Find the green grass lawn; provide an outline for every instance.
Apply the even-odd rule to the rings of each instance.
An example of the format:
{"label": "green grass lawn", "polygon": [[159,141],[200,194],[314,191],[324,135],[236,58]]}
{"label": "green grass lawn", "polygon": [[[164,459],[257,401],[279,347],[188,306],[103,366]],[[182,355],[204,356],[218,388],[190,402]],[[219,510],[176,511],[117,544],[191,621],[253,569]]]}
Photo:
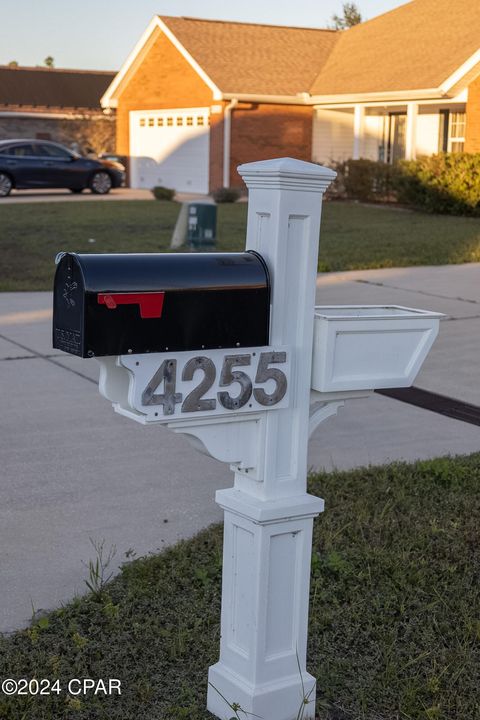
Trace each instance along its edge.
{"label": "green grass lawn", "polygon": [[[478,521],[480,510],[480,454],[471,456],[316,475],[310,478],[310,491],[325,498],[326,512],[315,521],[310,606],[310,630],[307,667],[318,679],[318,718],[325,720],[478,720],[480,716],[480,537]],[[0,678],[60,678],[62,686],[72,677],[115,678],[122,680],[122,697],[77,699],[64,694],[33,698],[0,696],[0,718],[11,720],[205,720],[207,667],[218,659],[221,563],[221,528],[216,526],[155,556],[138,559],[123,566],[121,574],[98,593],[86,596],[36,622],[29,629],[0,639]]]}
{"label": "green grass lawn", "polygon": [[[13,204],[0,205],[0,290],[45,290],[51,288],[54,269],[53,260],[58,251],[65,250],[80,252],[146,252],[167,251],[179,208],[174,202],[117,201],[108,202]],[[432,215],[381,207],[363,206],[358,203],[325,203],[322,225],[319,270],[326,271],[480,261],[480,219]],[[221,205],[218,209],[218,251],[244,250],[247,205]]]}

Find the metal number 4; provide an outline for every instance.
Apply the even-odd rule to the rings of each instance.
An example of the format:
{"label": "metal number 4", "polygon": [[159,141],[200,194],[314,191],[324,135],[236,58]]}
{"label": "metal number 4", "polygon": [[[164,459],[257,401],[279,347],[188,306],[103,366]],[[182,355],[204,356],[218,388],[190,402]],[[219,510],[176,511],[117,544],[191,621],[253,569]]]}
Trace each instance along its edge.
{"label": "metal number 4", "polygon": [[[142,402],[143,406],[159,405],[163,406],[163,415],[173,415],[175,411],[175,404],[182,402],[183,397],[181,393],[175,393],[176,383],[176,372],[177,362],[173,359],[168,359],[163,361],[161,365],[153,376],[142,394]],[[163,381],[164,385],[164,394],[155,394],[155,391]]]}

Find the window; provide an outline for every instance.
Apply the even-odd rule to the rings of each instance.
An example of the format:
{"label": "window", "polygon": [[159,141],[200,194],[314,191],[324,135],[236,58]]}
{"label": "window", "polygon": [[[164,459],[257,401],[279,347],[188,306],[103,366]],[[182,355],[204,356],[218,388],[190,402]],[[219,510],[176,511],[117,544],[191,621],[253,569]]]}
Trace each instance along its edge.
{"label": "window", "polygon": [[464,152],[465,136],[466,114],[463,112],[450,112],[449,127],[448,150],[451,152]]}
{"label": "window", "polygon": [[448,152],[464,152],[466,116],[465,112],[459,112],[446,109],[440,111],[439,138],[439,151]]}
{"label": "window", "polygon": [[144,127],[146,123],[145,118],[141,118],[139,123],[141,127]]}
{"label": "window", "polygon": [[176,125],[178,126],[182,126],[183,124],[183,118],[180,116],[179,115],[176,119]]}
{"label": "window", "polygon": [[198,116],[197,119],[197,126],[203,126],[205,124],[204,117],[202,116]]}
{"label": "window", "polygon": [[167,120],[167,126],[173,126],[173,119],[172,117],[168,117]]}
{"label": "window", "polygon": [[193,124],[193,117],[189,116],[186,119],[186,125],[188,126],[192,126]]}
{"label": "window", "polygon": [[388,140],[387,151],[387,162],[392,164],[404,158],[405,158],[406,142],[406,122],[407,116],[405,113],[397,112],[391,112],[389,115]]}
{"label": "window", "polygon": [[153,127],[154,125],[154,118],[149,118],[148,121],[148,125],[149,127]]}
{"label": "window", "polygon": [[32,144],[23,144],[17,145],[10,146],[8,154],[12,156],[19,157],[31,157],[35,155],[34,149]]}
{"label": "window", "polygon": [[72,156],[68,151],[59,146],[40,143],[33,147],[35,151],[34,154],[37,155],[67,160],[70,160]]}
{"label": "window", "polygon": [[164,121],[163,118],[159,117],[158,119],[157,117],[157,126],[162,127],[164,125]]}

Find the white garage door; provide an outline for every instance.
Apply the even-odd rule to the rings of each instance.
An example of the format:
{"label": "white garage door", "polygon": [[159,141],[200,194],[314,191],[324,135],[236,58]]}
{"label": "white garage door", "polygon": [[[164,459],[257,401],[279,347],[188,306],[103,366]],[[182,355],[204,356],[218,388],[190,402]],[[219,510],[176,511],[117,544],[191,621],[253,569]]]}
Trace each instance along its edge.
{"label": "white garage door", "polygon": [[151,188],[157,185],[169,187],[181,192],[208,193],[209,187],[209,108],[188,108],[179,109],[130,112],[130,176],[132,188]]}

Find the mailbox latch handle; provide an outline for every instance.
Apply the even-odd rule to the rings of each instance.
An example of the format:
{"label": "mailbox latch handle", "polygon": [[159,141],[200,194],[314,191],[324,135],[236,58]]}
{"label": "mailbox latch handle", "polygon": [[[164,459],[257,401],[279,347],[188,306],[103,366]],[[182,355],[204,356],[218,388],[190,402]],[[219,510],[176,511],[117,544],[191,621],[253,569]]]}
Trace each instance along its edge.
{"label": "mailbox latch handle", "polygon": [[110,310],[115,310],[118,305],[126,305],[135,304],[140,306],[140,315],[142,319],[155,318],[160,318],[162,314],[165,292],[152,292],[150,293],[98,293],[98,304],[104,304]]}

